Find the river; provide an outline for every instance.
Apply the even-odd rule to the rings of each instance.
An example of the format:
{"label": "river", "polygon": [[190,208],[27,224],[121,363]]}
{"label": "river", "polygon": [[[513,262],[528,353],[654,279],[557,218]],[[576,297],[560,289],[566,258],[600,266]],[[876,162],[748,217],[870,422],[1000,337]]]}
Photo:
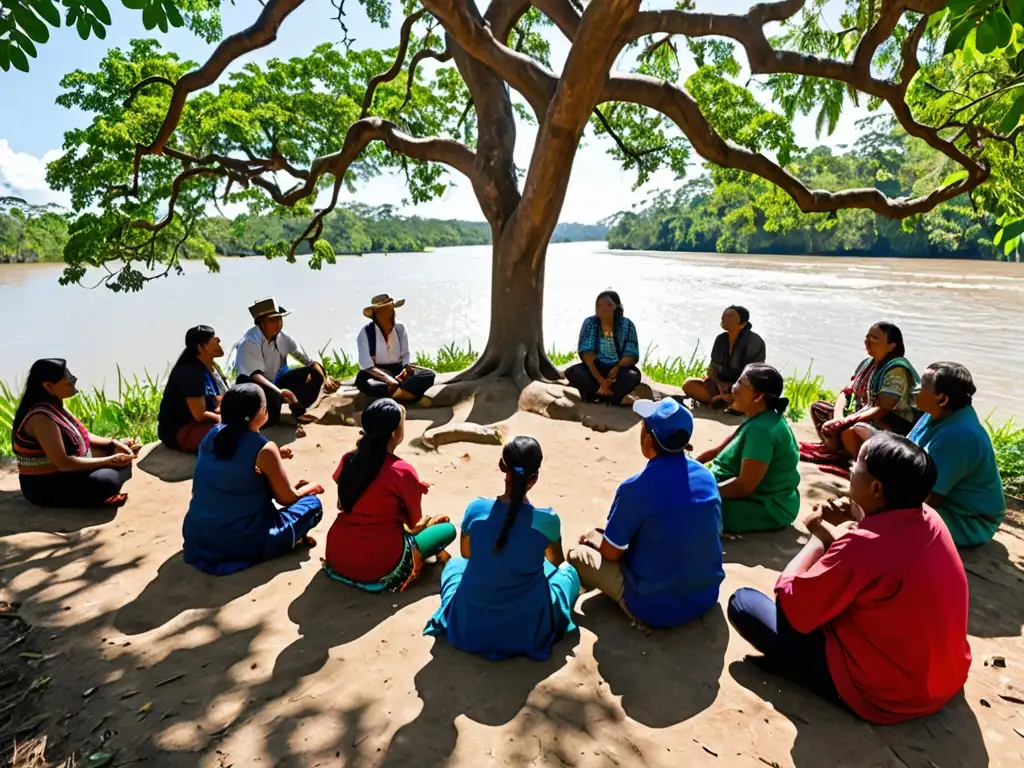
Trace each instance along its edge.
{"label": "river", "polygon": [[[547,343],[566,350],[574,347],[579,326],[600,290],[614,286],[638,329],[642,350],[653,344],[655,356],[690,356],[696,346],[709,353],[722,309],[733,302],[749,307],[754,328],[766,339],[770,362],[787,371],[812,365],[832,387],[842,386],[863,356],[862,337],[873,321],[890,319],[904,330],[909,357],[920,368],[936,360],[955,360],[970,367],[977,383],[979,412],[1024,418],[1024,333],[1019,324],[1024,301],[1024,264],[972,261],[625,253],[609,251],[603,242],[552,245],[547,262],[544,329]],[[60,265],[0,265],[0,322],[9,336],[0,364],[0,380],[19,382],[35,357],[64,356],[85,386],[115,387],[117,372],[163,374],[180,350],[185,329],[200,322],[215,326],[227,349],[249,327],[247,305],[269,294],[293,312],[286,326],[311,352],[325,345],[355,352],[354,336],[365,322],[360,311],[372,295],[384,292],[409,300],[400,313],[415,347],[432,350],[454,341],[481,349],[486,340],[489,308],[490,248],[461,246],[422,254],[398,254],[345,258],[319,272],[280,260],[222,259],[220,274],[210,274],[201,263],[186,263],[186,274],[154,280],[141,293],[125,294],[58,285]]]}

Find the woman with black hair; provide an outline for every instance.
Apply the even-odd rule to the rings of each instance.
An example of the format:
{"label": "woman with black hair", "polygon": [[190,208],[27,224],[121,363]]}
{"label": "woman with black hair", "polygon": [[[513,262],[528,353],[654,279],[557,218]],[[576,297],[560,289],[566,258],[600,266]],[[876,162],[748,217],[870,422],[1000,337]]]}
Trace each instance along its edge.
{"label": "woman with black hair", "polygon": [[158,417],[158,436],[166,447],[188,453],[197,453],[200,445],[208,432],[220,421],[219,411],[221,398],[227,390],[227,386],[215,364],[215,359],[224,355],[220,340],[213,328],[204,324],[188,329],[185,338],[185,348],[172,368],[165,386]]}
{"label": "woman with black hair", "polygon": [[391,398],[382,398],[369,403],[361,417],[362,435],[354,450],[343,456],[334,474],[338,489],[338,515],[328,534],[323,565],[327,576],[369,592],[401,592],[417,578],[426,559],[432,557],[443,563],[449,556],[444,550],[456,537],[455,529],[445,516],[432,517],[422,514],[422,498],[428,491],[429,485],[421,481],[414,466],[393,454],[404,439],[405,409]]}
{"label": "woman with black hair", "polygon": [[94,508],[123,505],[128,497],[120,491],[131,475],[131,466],[140,447],[133,440],[125,441],[92,435],[79,420],[65,408],[64,401],[77,395],[77,378],[69,372],[65,359],[38,359],[30,368],[25,390],[11,423],[13,451],[17,459],[20,486],[27,501],[37,506],[60,508]]}
{"label": "woman with black hair", "polygon": [[719,409],[729,407],[732,399],[731,389],[746,366],[753,363],[764,363],[766,359],[766,347],[762,338],[751,329],[749,310],[742,306],[732,305],[724,310],[721,319],[722,333],[715,338],[711,353],[711,361],[705,378],[692,378],[685,381],[682,388],[685,394],[697,402]]}
{"label": "woman with black hair", "polygon": [[200,446],[194,473],[192,499],[183,523],[184,561],[202,571],[214,575],[227,575],[285,554],[297,546],[313,546],[313,540],[307,535],[322,519],[322,506],[317,496],[325,491],[323,487],[301,480],[292,485],[282,462],[293,457],[290,449],[279,447],[259,432],[268,419],[266,396],[262,388],[253,382],[231,387],[221,400],[221,422],[212,428]]}
{"label": "woman with black hair", "polygon": [[901,330],[892,323],[878,322],[869,329],[864,341],[868,357],[861,362],[855,371],[850,385],[841,392],[835,402],[817,401],[810,406],[810,415],[823,445],[806,444],[802,446],[804,459],[826,463],[836,459],[857,456],[863,437],[850,428],[861,423],[868,423],[880,429],[902,435],[908,434],[916,421],[916,415],[912,405],[912,392],[919,380],[917,373],[907,358]]}
{"label": "woman with black hair", "polygon": [[937,471],[928,454],[905,437],[883,432],[869,439],[860,450],[849,485],[854,519],[836,519],[836,508],[816,508],[804,521],[812,536],[801,552],[789,563],[775,585],[776,600],[750,588],[739,589],[728,601],[728,620],[764,656],[753,659],[759,667],[793,681],[876,724],[889,724],[936,712],[964,687],[972,659],[967,637],[969,605],[967,577],[952,538],[937,513],[923,505],[936,483]]}
{"label": "woman with black hair", "polygon": [[606,402],[618,406],[641,383],[641,373],[636,366],[640,356],[636,329],[632,321],[625,317],[620,297],[615,291],[607,290],[598,295],[595,306],[595,314],[583,321],[578,342],[578,352],[581,362],[568,368],[564,374],[570,385],[577,389],[584,402]]}
{"label": "woman with black hair", "polygon": [[731,533],[777,530],[787,527],[796,519],[800,507],[799,482],[799,451],[797,442],[785,418],[789,400],[783,396],[784,379],[774,367],[760,363],[746,366],[732,388],[732,408],[747,417],[742,425],[721,444],[705,451],[695,458],[702,463],[711,462],[710,469],[717,482],[722,499],[723,531]]}
{"label": "woman with black hair", "polygon": [[445,636],[454,647],[497,660],[521,654],[540,661],[549,658],[554,644],[575,628],[570,612],[582,589],[577,571],[564,560],[559,519],[552,509],[534,507],[526,496],[537,482],[543,457],[539,443],[532,437],[517,437],[506,444],[498,467],[504,476],[504,493],[496,498],[475,500],[469,505],[463,518],[460,543],[462,557],[449,562],[441,576],[441,606],[425,627],[425,635]]}

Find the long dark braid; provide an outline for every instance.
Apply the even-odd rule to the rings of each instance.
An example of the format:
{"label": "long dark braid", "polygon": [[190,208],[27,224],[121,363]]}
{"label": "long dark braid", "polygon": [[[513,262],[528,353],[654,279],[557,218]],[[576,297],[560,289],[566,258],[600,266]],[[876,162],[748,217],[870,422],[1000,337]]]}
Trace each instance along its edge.
{"label": "long dark braid", "polygon": [[375,480],[382,468],[389,453],[388,448],[392,435],[402,422],[402,407],[391,398],[383,398],[370,403],[363,412],[361,421],[363,433],[354,451],[346,454],[338,480],[339,506],[344,513],[351,513],[359,499]]}
{"label": "long dark braid", "polygon": [[528,485],[538,476],[543,457],[541,448],[537,440],[531,437],[522,436],[515,438],[504,446],[500,467],[503,471],[510,475],[511,483],[509,506],[500,532],[495,542],[494,551],[496,553],[503,549],[506,545],[520,508],[526,496]]}

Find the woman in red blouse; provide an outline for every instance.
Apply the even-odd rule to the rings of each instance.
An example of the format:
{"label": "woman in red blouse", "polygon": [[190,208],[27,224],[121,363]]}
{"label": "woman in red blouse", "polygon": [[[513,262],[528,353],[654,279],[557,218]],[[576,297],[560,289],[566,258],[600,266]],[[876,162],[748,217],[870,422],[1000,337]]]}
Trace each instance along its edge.
{"label": "woman in red blouse", "polygon": [[391,398],[383,398],[369,404],[362,414],[362,436],[354,450],[344,455],[334,474],[338,487],[338,515],[328,534],[323,565],[327,574],[338,581],[372,592],[404,590],[419,575],[424,559],[435,556],[442,562],[448,559],[445,547],[456,539],[456,530],[446,517],[431,518],[422,514],[421,502],[430,487],[422,481],[411,464],[395,456],[394,452],[404,439],[405,409]]}
{"label": "woman in red blouse", "polygon": [[776,601],[750,588],[737,591],[729,601],[728,618],[739,633],[765,655],[756,662],[765,669],[788,678],[878,724],[889,724],[936,712],[964,686],[972,658],[967,640],[968,588],[964,568],[948,530],[935,512],[922,506],[938,477],[929,455],[905,438],[885,431],[871,438],[861,449],[851,477],[850,496],[857,521],[828,521],[819,507],[804,521],[813,537],[786,568],[775,585]]}

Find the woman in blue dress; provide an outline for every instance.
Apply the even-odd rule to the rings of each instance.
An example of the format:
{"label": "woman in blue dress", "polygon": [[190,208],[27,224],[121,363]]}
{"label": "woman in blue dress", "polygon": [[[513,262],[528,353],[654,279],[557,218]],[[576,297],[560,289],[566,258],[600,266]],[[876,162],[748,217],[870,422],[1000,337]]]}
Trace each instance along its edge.
{"label": "woman in blue dress", "polygon": [[532,437],[517,437],[505,446],[499,466],[505,477],[505,492],[496,499],[477,499],[468,506],[462,524],[460,543],[462,557],[448,562],[441,576],[441,606],[428,623],[424,634],[446,637],[457,648],[495,660],[523,654],[539,661],[548,658],[555,643],[575,628],[570,615],[581,588],[577,571],[564,561],[559,518],[552,509],[534,507],[525,495],[536,484],[543,457],[539,443]]}
{"label": "woman in blue dress", "polygon": [[282,463],[292,455],[288,448],[282,449],[258,432],[268,419],[266,399],[262,387],[248,383],[233,386],[221,400],[221,422],[211,430],[201,444],[194,474],[192,499],[183,523],[184,561],[202,571],[215,575],[226,575],[285,554],[298,545],[313,545],[307,533],[321,521],[323,507],[317,497],[325,489],[302,480],[292,485]]}

